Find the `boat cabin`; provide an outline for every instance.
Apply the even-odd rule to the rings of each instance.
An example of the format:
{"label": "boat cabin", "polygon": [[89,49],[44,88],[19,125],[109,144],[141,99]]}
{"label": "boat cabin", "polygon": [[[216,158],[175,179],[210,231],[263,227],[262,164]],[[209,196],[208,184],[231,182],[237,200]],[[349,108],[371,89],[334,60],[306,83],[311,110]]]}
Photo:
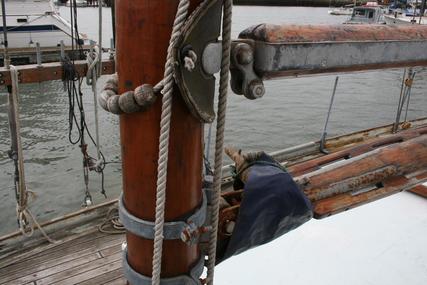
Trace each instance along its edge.
{"label": "boat cabin", "polygon": [[348,20],[343,24],[382,24],[384,23],[383,16],[383,11],[381,7],[377,6],[358,6],[360,7],[355,7],[351,16],[349,20]]}

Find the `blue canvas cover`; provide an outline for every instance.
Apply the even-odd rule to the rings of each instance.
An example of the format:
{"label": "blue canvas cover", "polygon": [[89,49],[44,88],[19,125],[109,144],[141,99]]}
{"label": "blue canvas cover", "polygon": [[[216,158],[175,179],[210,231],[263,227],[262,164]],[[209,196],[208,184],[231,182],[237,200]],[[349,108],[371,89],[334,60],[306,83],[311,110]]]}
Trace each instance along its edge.
{"label": "blue canvas cover", "polygon": [[267,243],[296,228],[311,219],[312,215],[312,207],[310,201],[298,187],[288,172],[277,162],[271,157],[263,152],[258,159],[251,166],[249,170],[248,180],[244,185],[244,191],[239,214],[234,230],[223,254],[219,253],[218,263],[230,257],[260,245]]}

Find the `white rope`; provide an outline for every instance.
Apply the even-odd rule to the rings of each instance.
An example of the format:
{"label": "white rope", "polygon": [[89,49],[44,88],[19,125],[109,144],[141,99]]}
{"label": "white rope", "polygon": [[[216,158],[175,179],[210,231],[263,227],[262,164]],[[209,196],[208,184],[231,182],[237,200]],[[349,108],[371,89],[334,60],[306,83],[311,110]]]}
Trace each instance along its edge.
{"label": "white rope", "polygon": [[166,196],[167,169],[169,145],[170,125],[172,101],[172,97],[174,81],[173,75],[174,63],[173,51],[185,20],[188,12],[189,0],[180,0],[177,10],[174,22],[168,49],[163,82],[164,86],[162,90],[163,95],[160,127],[159,146],[159,155],[158,159],[157,180],[155,217],[155,226],[154,245],[152,269],[152,285],[160,285],[161,266],[163,243],[163,235],[164,219]]}
{"label": "white rope", "polygon": [[34,233],[34,224],[38,228],[47,241],[54,243],[54,240],[51,239],[42,228],[28,208],[28,192],[25,180],[25,172],[23,154],[22,143],[20,133],[20,126],[18,102],[18,95],[19,91],[18,86],[18,72],[14,66],[10,64],[10,72],[12,89],[11,96],[11,103],[13,106],[13,110],[12,110],[15,129],[10,131],[15,133],[15,137],[17,149],[18,163],[18,175],[19,173],[18,188],[19,198],[17,202],[17,214],[20,231],[24,235],[28,237]]}
{"label": "white rope", "polygon": [[102,23],[102,10],[103,6],[102,4],[102,0],[99,0],[98,5],[98,17],[99,23],[98,28],[98,45],[99,49],[98,58],[97,73],[97,77],[99,77],[101,76],[102,68],[102,32],[103,28]]}
{"label": "white rope", "polygon": [[223,10],[222,44],[222,57],[219,88],[219,94],[217,116],[215,155],[214,177],[213,184],[214,194],[212,199],[211,222],[212,230],[210,233],[208,252],[207,269],[207,284],[212,285],[214,278],[214,269],[215,265],[217,241],[218,227],[218,220],[222,174],[224,137],[226,116],[227,98],[230,61],[231,39],[232,9],[232,0],[225,0]]}
{"label": "white rope", "polygon": [[99,131],[99,120],[98,109],[97,78],[101,75],[97,72],[100,70],[101,58],[102,54],[100,44],[93,47],[88,55],[86,59],[87,61],[88,68],[86,76],[86,83],[92,86],[92,90],[94,101],[94,106],[95,128],[95,135],[97,154],[97,158],[98,168],[102,168],[101,161],[101,151]]}
{"label": "white rope", "polygon": [[184,67],[190,72],[192,72],[194,69],[196,65],[197,59],[197,55],[193,50],[189,50],[188,52],[188,56],[185,56],[184,59]]}

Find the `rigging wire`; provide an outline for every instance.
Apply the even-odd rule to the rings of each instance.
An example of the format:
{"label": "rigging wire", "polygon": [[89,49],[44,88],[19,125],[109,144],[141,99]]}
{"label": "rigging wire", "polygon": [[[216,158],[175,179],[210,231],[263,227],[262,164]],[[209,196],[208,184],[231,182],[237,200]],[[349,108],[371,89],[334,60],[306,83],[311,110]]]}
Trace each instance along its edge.
{"label": "rigging wire", "polygon": [[[83,100],[82,84],[84,80],[79,75],[75,68],[75,62],[76,50],[78,56],[83,56],[83,51],[82,42],[79,35],[78,29],[76,0],[72,0],[70,5],[71,21],[71,56],[66,55],[62,58],[63,74],[63,80],[65,89],[68,95],[69,109],[68,117],[69,127],[68,139],[71,144],[75,145],[79,144],[83,157],[83,172],[85,188],[85,196],[83,202],[83,206],[88,206],[92,205],[92,196],[89,189],[89,171],[95,171],[101,175],[101,192],[106,198],[104,168],[105,170],[105,156],[99,148],[99,143],[98,132],[95,140],[92,135],[87,124]],[[89,155],[88,150],[88,145],[85,136],[89,137],[89,141],[97,148],[97,159]]]}
{"label": "rigging wire", "polygon": [[409,68],[408,71],[404,70],[404,72],[402,80],[401,90],[398,103],[395,122],[392,130],[394,133],[398,131],[400,120],[402,113],[404,107],[406,106],[404,121],[405,122],[407,121],[407,117],[409,108],[409,103],[411,96],[411,92],[414,78],[416,74],[416,72],[414,72],[412,68]]}

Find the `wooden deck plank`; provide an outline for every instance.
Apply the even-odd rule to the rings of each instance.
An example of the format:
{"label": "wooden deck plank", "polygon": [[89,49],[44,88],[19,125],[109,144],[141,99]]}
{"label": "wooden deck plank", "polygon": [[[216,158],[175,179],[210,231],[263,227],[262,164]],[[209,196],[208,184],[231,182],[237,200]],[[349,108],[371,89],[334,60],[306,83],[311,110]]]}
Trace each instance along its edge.
{"label": "wooden deck plank", "polygon": [[53,274],[41,279],[36,280],[36,284],[39,285],[57,284],[61,281],[76,275],[78,275],[91,270],[105,265],[114,262],[121,261],[122,256],[122,252],[116,254],[102,258],[97,259],[97,260],[85,263],[57,273]]}
{"label": "wooden deck plank", "polygon": [[101,250],[102,250],[114,245],[121,244],[122,238],[109,235],[105,235],[82,243],[73,244],[67,243],[60,246],[59,245],[52,250],[49,249],[32,258],[27,257],[22,261],[18,260],[13,264],[1,269],[0,270],[0,284],[3,277],[15,272],[22,272],[22,268],[26,268],[27,272],[33,273],[36,270],[42,270],[48,268],[50,264],[59,264],[67,261],[71,261],[75,258]]}
{"label": "wooden deck plank", "polygon": [[[104,277],[110,272],[117,270],[121,270],[122,262],[121,258],[120,259],[116,261],[111,263],[106,264],[97,268],[85,272],[55,283],[55,284],[62,285],[72,285],[77,284],[82,281],[87,280],[93,279],[99,277]],[[93,283],[88,283],[91,284],[100,284],[100,282],[95,282]],[[113,279],[115,278],[109,278],[111,279],[109,280]],[[117,274],[116,271],[115,274]]]}
{"label": "wooden deck plank", "polygon": [[104,257],[115,254],[115,253],[123,251],[122,250],[122,245],[121,247],[122,242],[121,242],[117,245],[116,245],[106,248],[101,249],[98,251],[102,257]]}
{"label": "wooden deck plank", "polygon": [[78,285],[85,285],[102,284],[106,283],[121,277],[123,276],[121,266],[120,264],[120,268],[113,270],[93,278],[82,281],[75,284]]}
{"label": "wooden deck plank", "polygon": [[418,195],[422,197],[427,198],[427,187],[423,185],[419,185],[415,187],[409,190],[409,191]]}
{"label": "wooden deck plank", "polygon": [[0,280],[0,284],[25,284],[46,277],[71,269],[75,268],[75,267],[80,265],[84,265],[88,263],[102,258],[99,253],[95,252],[95,253],[78,258],[70,262],[66,262],[43,270],[28,274],[25,268],[22,268],[22,271],[6,276]]}
{"label": "wooden deck plank", "polygon": [[[115,240],[110,241],[103,244],[99,247],[92,246],[71,254],[66,255],[50,259],[37,265],[32,264],[31,260],[27,260],[22,263],[18,263],[12,267],[10,272],[1,278],[0,276],[0,283],[8,281],[14,279],[23,278],[24,276],[31,277],[37,276],[40,277],[45,272],[54,268],[59,269],[61,268],[60,265],[64,267],[68,266],[77,260],[81,260],[94,254],[94,253],[98,253],[99,257],[103,257],[109,255],[120,252],[122,240],[115,239]],[[101,255],[101,251],[105,251],[105,255]],[[32,277],[30,280],[34,280]]]}
{"label": "wooden deck plank", "polygon": [[[0,268],[3,268],[19,261],[20,262],[24,260],[29,258],[33,258],[39,254],[45,252],[46,250],[56,248],[62,246],[67,243],[79,244],[79,243],[102,236],[102,233],[99,233],[97,229],[93,229],[93,230],[67,238],[62,240],[58,240],[57,243],[52,244],[46,243],[46,244],[26,251],[21,253],[15,253],[9,256],[9,255],[0,258]],[[0,249],[2,245],[0,242]]]}
{"label": "wooden deck plank", "polygon": [[118,278],[109,282],[104,283],[101,285],[125,285],[127,284],[127,280],[122,276]]}

